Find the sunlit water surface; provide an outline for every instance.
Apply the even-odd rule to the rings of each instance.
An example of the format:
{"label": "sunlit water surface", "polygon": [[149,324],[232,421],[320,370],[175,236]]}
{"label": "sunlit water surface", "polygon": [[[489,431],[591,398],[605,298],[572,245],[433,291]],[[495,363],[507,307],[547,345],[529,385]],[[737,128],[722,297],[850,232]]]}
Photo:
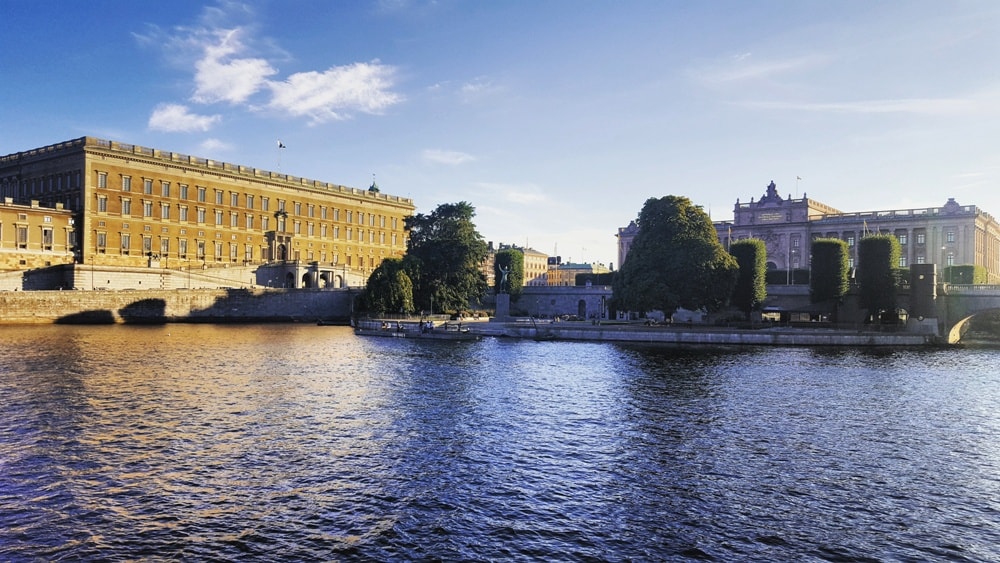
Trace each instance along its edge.
{"label": "sunlit water surface", "polygon": [[1000,561],[1000,350],[877,351],[803,348],[681,349],[497,339],[457,343],[355,337],[348,328],[289,325],[239,326],[174,325],[151,327],[0,327],[0,560],[59,560],[632,561],[686,560]]}

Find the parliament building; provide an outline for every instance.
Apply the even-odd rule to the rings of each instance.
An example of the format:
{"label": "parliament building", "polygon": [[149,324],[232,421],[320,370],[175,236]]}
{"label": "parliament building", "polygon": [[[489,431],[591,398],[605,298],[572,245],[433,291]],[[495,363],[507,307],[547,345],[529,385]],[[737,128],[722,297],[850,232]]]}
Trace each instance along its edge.
{"label": "parliament building", "polygon": [[[766,246],[768,269],[788,271],[810,268],[810,249],[812,240],[818,238],[835,238],[847,242],[850,268],[857,264],[857,243],[863,237],[872,234],[888,234],[899,240],[901,251],[898,268],[907,268],[913,264],[936,264],[940,267],[975,265],[985,268],[990,285],[1000,283],[1000,223],[985,211],[973,205],[963,205],[950,198],[942,207],[878,211],[844,212],[803,195],[802,198],[781,197],[772,181],[760,199],[751,198],[749,202],[735,202],[733,220],[713,222],[720,241],[727,249],[732,241],[749,238],[762,239]],[[619,263],[623,262],[633,239],[638,232],[638,226],[634,223],[619,229]]]}
{"label": "parliament building", "polygon": [[[285,287],[339,287],[362,284],[384,258],[402,256],[406,249],[405,218],[416,210],[411,199],[383,194],[375,184],[364,190],[193,156],[89,137],[82,138],[0,157],[0,264],[6,271],[51,266],[68,265],[131,273],[133,280],[150,270],[198,272],[204,280],[210,271],[222,268],[268,272],[249,280],[256,285]],[[108,288],[120,288],[108,279]]]}

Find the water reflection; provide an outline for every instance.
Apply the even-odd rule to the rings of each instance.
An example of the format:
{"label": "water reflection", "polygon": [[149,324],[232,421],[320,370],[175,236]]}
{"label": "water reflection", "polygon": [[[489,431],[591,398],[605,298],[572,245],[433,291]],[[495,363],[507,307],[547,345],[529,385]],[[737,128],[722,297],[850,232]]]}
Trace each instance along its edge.
{"label": "water reflection", "polygon": [[995,351],[867,351],[797,348],[696,349],[488,339],[470,344],[359,338],[341,327],[164,325],[120,327],[0,327],[7,346],[0,353],[0,559],[17,559],[440,560],[889,559],[988,559],[1000,541],[997,513],[1000,423],[994,407],[1000,398]]}

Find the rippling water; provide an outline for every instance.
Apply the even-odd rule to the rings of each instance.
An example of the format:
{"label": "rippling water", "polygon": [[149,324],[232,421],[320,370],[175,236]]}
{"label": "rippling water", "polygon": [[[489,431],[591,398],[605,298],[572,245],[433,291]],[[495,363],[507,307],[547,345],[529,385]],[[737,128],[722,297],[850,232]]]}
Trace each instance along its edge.
{"label": "rippling water", "polygon": [[0,327],[0,560],[302,560],[383,561],[435,560],[656,561],[665,560],[1000,561],[1000,350],[867,351],[764,348],[695,350],[495,339],[457,343],[357,338],[347,328],[279,325],[251,326],[174,325],[157,327]]}

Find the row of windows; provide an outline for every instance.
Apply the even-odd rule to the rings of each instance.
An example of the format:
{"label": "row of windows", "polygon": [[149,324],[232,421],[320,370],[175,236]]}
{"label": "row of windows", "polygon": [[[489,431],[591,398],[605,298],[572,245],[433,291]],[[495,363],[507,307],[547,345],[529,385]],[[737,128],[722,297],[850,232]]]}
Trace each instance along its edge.
{"label": "row of windows", "polygon": [[79,189],[81,184],[81,173],[77,171],[43,177],[36,177],[20,180],[16,177],[9,177],[0,179],[0,194],[6,197],[15,197],[26,198],[47,193],[57,193],[67,189]]}
{"label": "row of windows", "polygon": [[[196,240],[192,246],[188,239],[177,239],[176,254],[172,256],[171,238],[160,238],[156,257],[173,257],[181,259],[193,258],[197,260],[209,260],[207,250],[209,246],[206,241]],[[257,247],[251,244],[213,242],[212,247],[214,253],[210,258],[215,261],[224,261],[228,259],[234,262],[238,260],[242,249],[243,260],[253,263]],[[346,255],[345,265],[352,266],[356,262],[359,267],[374,266],[377,259],[372,257]],[[132,236],[127,233],[121,233],[119,251],[121,255],[130,255],[132,251]],[[98,254],[106,254],[108,249],[108,232],[97,232],[96,249]],[[154,256],[154,246],[152,237],[145,236],[141,237],[141,256]],[[331,255],[333,264],[339,264],[341,256],[338,252]],[[324,250],[319,253],[319,260],[327,262],[328,253]],[[308,249],[306,259],[313,260],[317,257],[314,251]],[[266,247],[261,247],[257,255],[264,255]],[[189,256],[190,248],[194,248],[194,254]]]}
{"label": "row of windows", "polygon": [[[345,222],[386,228],[387,216],[378,214],[346,209],[330,208],[326,206],[297,202],[292,202],[292,214],[296,216],[315,217],[326,220],[340,221],[343,215]],[[255,209],[259,199],[260,211],[270,212],[270,198],[262,196],[258,197],[253,194],[241,194],[237,192],[228,191],[229,207],[240,207],[241,199],[246,209]],[[159,181],[159,197],[170,198],[175,193],[171,182]],[[192,192],[188,184],[178,184],[176,188],[178,199],[190,201]],[[198,202],[208,203],[208,187],[195,186],[194,194]],[[215,205],[225,205],[227,191],[220,189],[213,189],[213,197]],[[154,180],[147,178],[142,178],[142,194],[147,195],[154,195]],[[121,179],[121,192],[132,192],[132,177],[123,175]],[[98,188],[108,189],[108,173],[98,172]],[[277,212],[287,212],[286,200],[277,199]],[[390,223],[393,230],[399,229],[399,217],[392,217]]]}
{"label": "row of windows", "polygon": [[[386,244],[386,231],[367,230],[359,228],[345,227],[346,240],[356,240],[364,243],[367,234],[368,243]],[[270,217],[247,213],[242,215],[243,229],[252,230],[258,227],[263,231],[271,230]],[[305,222],[305,233],[303,233],[303,222],[291,221],[291,232],[298,235],[317,236],[317,223]],[[341,226],[321,223],[318,230],[318,236],[322,238],[330,237],[336,239],[341,239]],[[208,218],[208,209],[197,206],[194,210],[194,222],[205,225]],[[182,222],[192,221],[189,206],[177,205],[177,221]],[[172,220],[171,203],[160,203],[158,220]],[[154,202],[143,200],[141,204],[141,216],[153,218],[155,212]],[[121,202],[121,217],[132,217],[133,208],[131,199],[123,198]],[[212,210],[215,226],[227,226],[225,210]],[[239,228],[241,216],[239,212],[228,212],[228,227]],[[287,232],[289,225],[285,217],[277,216],[275,228],[278,232]],[[108,213],[108,196],[98,196],[97,212]],[[392,232],[389,238],[390,244],[395,245],[399,243],[398,233]]]}

